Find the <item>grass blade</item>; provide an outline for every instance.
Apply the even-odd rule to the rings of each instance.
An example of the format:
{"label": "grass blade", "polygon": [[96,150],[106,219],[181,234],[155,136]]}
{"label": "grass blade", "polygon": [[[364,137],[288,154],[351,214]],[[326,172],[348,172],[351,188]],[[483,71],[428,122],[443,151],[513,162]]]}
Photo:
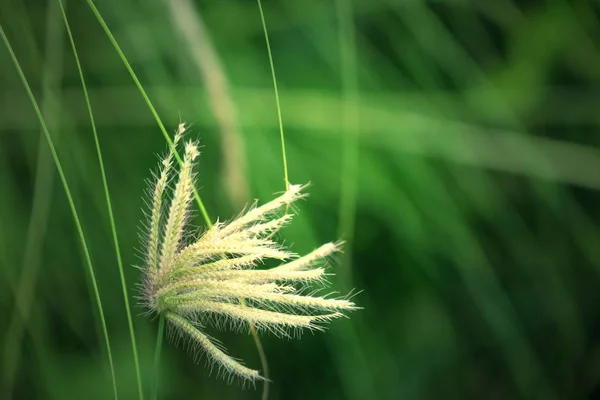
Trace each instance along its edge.
{"label": "grass blade", "polygon": [[284,174],[286,190],[289,188],[289,183],[287,163],[284,134],[280,102],[278,89],[272,54],[268,33],[261,0],[257,0],[259,10],[266,43],[274,89],[278,117],[281,143]]}
{"label": "grass blade", "polygon": [[[49,150],[43,143],[46,139],[40,129],[38,152],[37,156],[33,199],[18,283],[10,282],[15,301],[14,309],[9,319],[3,348],[2,375],[3,397],[12,398],[14,381],[19,368],[23,351],[22,344],[26,330],[31,331],[33,338],[40,333],[30,327],[34,314],[32,307],[35,301],[40,269],[42,248],[44,244],[48,225],[48,218],[50,214],[55,175]],[[46,12],[46,21],[45,34],[46,40],[44,52],[47,56],[52,53],[53,57],[46,57],[42,77],[41,109],[51,126],[59,127],[60,122],[59,112],[61,100],[60,95],[54,95],[59,90],[62,79],[62,61],[64,32],[58,18],[59,8],[51,2]],[[31,22],[24,18],[17,22],[21,29],[18,35],[31,38],[30,31]],[[38,55],[36,51],[30,51],[32,58]],[[38,337],[33,340],[37,343]]]}
{"label": "grass blade", "polygon": [[51,137],[39,107],[22,69],[2,26],[0,24],[0,33],[9,53],[34,109],[48,143],[54,161],[66,195],[81,243],[86,261],[91,280],[99,314],[110,366],[114,394],[115,400],[117,397],[117,392],[114,368],[109,338],[102,305],[93,267],[86,241],[76,208],[69,188],[64,173]]}
{"label": "grass blade", "polygon": [[169,11],[174,27],[179,33],[187,48],[186,53],[191,56],[195,69],[202,79],[206,88],[206,99],[220,131],[222,156],[223,184],[235,208],[242,207],[248,199],[249,187],[246,177],[245,155],[243,137],[239,125],[236,108],[231,94],[230,85],[227,74],[222,65],[222,61],[205,24],[203,16],[192,0],[182,0],[175,2],[168,0],[163,0]]}
{"label": "grass blade", "polygon": [[[287,158],[285,146],[285,140],[280,102],[276,76],[272,54],[266,23],[262,6],[261,0],[257,0],[258,7],[265,39],[272,78],[276,104],[281,143],[284,177],[286,190],[289,190],[289,180],[287,162]],[[265,378],[263,386],[262,400],[267,400],[269,395],[269,373],[268,362],[263,347],[257,334],[254,326],[250,325],[251,332],[255,341],[263,369],[263,374]],[[286,206],[286,215],[288,210]]]}
{"label": "grass blade", "polygon": [[[168,134],[164,125],[151,101],[134,71],[109,28],[98,10],[92,0],[87,0],[88,5],[105,32],[109,39],[131,76],[156,121],[163,135],[169,146],[173,151],[175,158],[181,167],[183,162],[174,146],[173,142]],[[205,207],[195,187],[194,186],[193,191],[196,202],[207,225],[210,228],[212,224]],[[162,349],[162,343],[164,331],[164,322],[159,324],[155,358],[155,362],[158,363],[160,359],[160,353]],[[152,397],[156,399],[158,388],[158,378],[159,364],[154,365],[155,375],[155,379]],[[161,315],[161,322],[163,320]]]}
{"label": "grass blade", "polygon": [[117,232],[112,207],[102,154],[96,128],[92,109],[82,68],[74,40],[62,1],[59,0],[63,19],[72,49],[82,86],[94,138],[98,159],[106,201],[114,244],[115,250],[126,311],[134,359],[139,398],[143,400],[143,392],[135,334],[124,273]]}
{"label": "grass blade", "polygon": [[158,334],[155,351],[154,364],[154,368],[153,385],[151,395],[153,400],[156,400],[158,396],[159,371],[160,357],[162,349],[162,345],[164,332],[164,315],[160,314],[159,323]]}
{"label": "grass blade", "polygon": [[[340,66],[342,78],[343,112],[343,130],[342,134],[344,138],[341,184],[341,191],[339,211],[339,229],[338,236],[344,237],[350,248],[352,244],[356,204],[357,176],[359,157],[359,116],[358,83],[355,36],[353,22],[354,17],[351,0],[337,0],[337,9],[340,26]],[[346,281],[350,280],[345,268]]]}
{"label": "grass blade", "polygon": [[[172,148],[176,159],[180,166],[183,166],[183,161],[174,147],[173,142],[168,133],[154,106],[134,71],[109,28],[92,0],[86,0],[93,13],[107,35],[111,43],[120,57],[142,96],[146,104],[150,110],[162,133],[170,148]],[[199,208],[204,219],[208,226],[213,226],[205,207],[195,187],[194,190],[194,195]]]}

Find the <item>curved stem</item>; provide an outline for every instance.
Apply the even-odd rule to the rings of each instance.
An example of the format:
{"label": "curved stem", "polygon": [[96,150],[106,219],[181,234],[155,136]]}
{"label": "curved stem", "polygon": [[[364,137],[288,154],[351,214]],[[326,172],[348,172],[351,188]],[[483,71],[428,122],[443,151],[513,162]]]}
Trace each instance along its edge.
{"label": "curved stem", "polygon": [[127,315],[128,325],[133,352],[139,399],[143,400],[143,392],[135,334],[124,273],[123,265],[115,222],[105,169],[96,127],[91,105],[79,57],[74,40],[62,1],[63,0],[59,0],[61,11],[66,29],[72,49],[80,78],[93,133],[106,201],[113,239],[119,273],[126,311]]}
{"label": "curved stem", "polygon": [[[268,380],[269,373],[269,369],[266,354],[263,347],[254,325],[250,323],[250,330],[254,340],[259,356],[263,370],[262,372],[264,377]],[[266,379],[263,385],[262,400],[267,400],[269,395],[269,381]]]}
{"label": "curved stem", "polygon": [[115,399],[117,399],[117,390],[114,366],[106,322],[93,266],[85,237],[78,213],[61,164],[48,129],[40,109],[22,69],[6,35],[0,24],[0,34],[9,52],[13,62],[34,109],[48,143],[53,158],[66,195],[67,199],[75,224],[78,235],[80,239],[92,286],[94,296],[99,314],[104,340],[106,345],[108,358],[110,367],[114,394]]}
{"label": "curved stem", "polygon": [[[173,149],[175,157],[179,165],[182,166],[183,162],[180,156],[174,147],[174,144],[167,131],[150,99],[134,71],[109,28],[98,10],[92,0],[86,0],[89,6],[108,37],[111,43],[120,57],[133,80],[156,121],[162,133],[170,148]],[[211,222],[205,207],[195,187],[193,189],[194,196],[203,217],[208,226],[212,226],[212,222]]]}
{"label": "curved stem", "polygon": [[156,400],[158,395],[159,371],[161,351],[162,351],[162,345],[164,332],[164,328],[165,322],[164,314],[161,313],[160,315],[155,353],[154,362],[154,371],[153,384],[151,398],[154,400]]}

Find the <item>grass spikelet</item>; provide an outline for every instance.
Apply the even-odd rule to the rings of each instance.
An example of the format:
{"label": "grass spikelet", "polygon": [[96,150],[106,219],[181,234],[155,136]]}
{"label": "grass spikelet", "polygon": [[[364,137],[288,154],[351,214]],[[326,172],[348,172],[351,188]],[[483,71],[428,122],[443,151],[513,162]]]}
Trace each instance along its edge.
{"label": "grass spikelet", "polygon": [[185,131],[185,124],[180,124],[173,140],[173,147],[169,149],[168,154],[162,162],[162,166],[159,177],[154,185],[154,189],[152,192],[152,198],[151,219],[148,240],[148,248],[147,252],[148,256],[148,264],[155,271],[158,267],[158,261],[160,218],[163,205],[162,201],[164,192],[167,186],[169,178],[169,173],[173,159],[174,151]]}

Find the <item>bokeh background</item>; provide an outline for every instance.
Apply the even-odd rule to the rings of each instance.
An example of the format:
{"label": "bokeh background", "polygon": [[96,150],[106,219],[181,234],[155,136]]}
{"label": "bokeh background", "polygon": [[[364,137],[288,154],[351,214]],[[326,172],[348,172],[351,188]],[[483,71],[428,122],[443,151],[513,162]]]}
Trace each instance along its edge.
{"label": "bokeh background", "polygon": [[[331,290],[361,292],[353,298],[364,309],[333,323],[327,333],[309,333],[292,340],[262,335],[271,370],[271,399],[593,399],[600,393],[600,134],[600,16],[597,1],[433,0],[263,0],[279,90],[291,182],[311,182],[310,198],[299,206],[299,215],[281,237],[301,253],[343,235],[349,244],[332,268]],[[109,369],[87,270],[68,204],[38,122],[4,44],[0,56],[0,308],[1,397],[20,399],[107,399],[113,397]],[[254,198],[269,200],[284,187],[277,109],[259,9],[255,1],[231,0],[100,0],[96,3],[171,133],[182,118],[204,147],[198,171],[199,190],[212,219],[228,219]],[[79,77],[56,0],[2,0],[0,21],[32,86],[58,150],[90,248],[113,349],[120,399],[137,398],[133,357],[97,156]],[[140,227],[146,182],[167,146],[159,128],[106,35],[83,0],[68,0],[65,4],[86,77],[106,167],[130,297],[135,304]],[[241,389],[209,374],[203,362],[196,364],[184,349],[165,343],[161,363],[160,399],[259,399],[261,387]],[[150,388],[157,321],[144,317],[136,304],[133,313],[146,396]],[[261,367],[251,336],[207,329],[233,354],[257,369]]]}

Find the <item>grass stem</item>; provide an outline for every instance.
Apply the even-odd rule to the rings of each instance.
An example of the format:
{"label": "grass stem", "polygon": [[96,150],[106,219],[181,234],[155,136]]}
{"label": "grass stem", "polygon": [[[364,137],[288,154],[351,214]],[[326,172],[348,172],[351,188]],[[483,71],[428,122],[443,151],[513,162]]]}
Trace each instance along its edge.
{"label": "grass stem", "polygon": [[61,164],[48,129],[40,109],[22,69],[2,26],[0,24],[0,34],[5,44],[34,109],[47,141],[58,173],[64,188],[66,195],[81,243],[84,255],[90,276],[93,290],[98,310],[109,361],[114,394],[115,399],[117,399],[117,391],[115,374],[113,361],[109,338],[104,314],[93,266],[85,237],[75,205]]}
{"label": "grass stem", "polygon": [[261,0],[257,0],[259,10],[266,43],[274,89],[277,110],[281,142],[283,164],[286,189],[289,189],[289,182],[285,142],[281,109],[278,89],[274,65],[270,43],[266,23],[262,6]]}
{"label": "grass stem", "polygon": [[62,1],[63,0],[59,0],[63,19],[72,49],[82,86],[94,138],[106,202],[117,261],[122,291],[124,299],[133,353],[139,399],[143,400],[143,390],[135,334],[129,301],[123,265],[115,222],[106,175],[103,159],[91,105],[83,72],[78,53]]}
{"label": "grass stem", "polygon": [[159,318],[159,322],[155,352],[154,361],[154,366],[153,383],[151,395],[152,400],[156,400],[158,396],[159,377],[160,359],[161,355],[164,332],[165,319],[164,314],[161,314]]}
{"label": "grass stem", "polygon": [[[120,57],[142,96],[146,104],[150,110],[162,133],[170,148],[173,149],[175,157],[180,166],[182,166],[183,162],[180,156],[174,147],[173,142],[168,133],[164,125],[150,99],[134,71],[102,16],[92,0],[86,0],[90,8],[107,35],[111,43]],[[194,188],[194,196],[203,217],[208,226],[213,226],[205,207],[198,193],[196,188]]]}

